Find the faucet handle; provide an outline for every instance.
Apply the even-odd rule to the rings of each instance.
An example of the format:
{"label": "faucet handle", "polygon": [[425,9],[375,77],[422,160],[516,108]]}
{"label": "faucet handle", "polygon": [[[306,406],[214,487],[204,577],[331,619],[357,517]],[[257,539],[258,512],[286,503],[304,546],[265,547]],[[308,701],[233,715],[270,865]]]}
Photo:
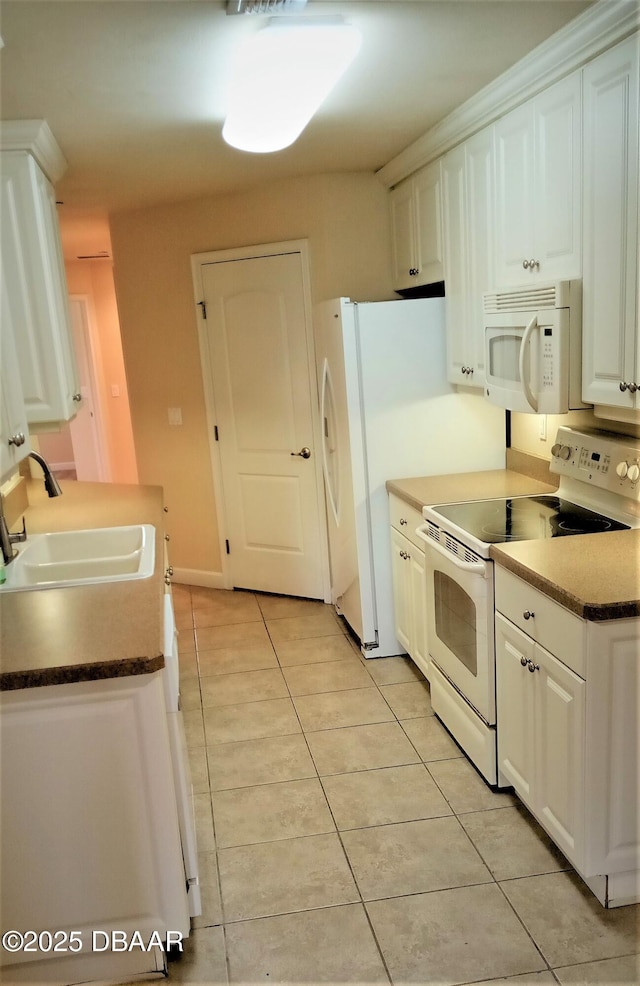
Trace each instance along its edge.
{"label": "faucet handle", "polygon": [[10,543],[14,543],[23,542],[27,540],[27,536],[26,525],[24,517],[22,519],[22,528],[20,532],[14,533],[9,532],[9,537]]}

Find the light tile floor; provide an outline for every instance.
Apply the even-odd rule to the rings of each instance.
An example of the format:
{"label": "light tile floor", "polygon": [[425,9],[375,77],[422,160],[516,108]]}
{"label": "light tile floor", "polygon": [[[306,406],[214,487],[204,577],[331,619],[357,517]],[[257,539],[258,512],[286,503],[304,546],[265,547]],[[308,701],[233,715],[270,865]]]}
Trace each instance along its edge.
{"label": "light tile floor", "polygon": [[432,712],[428,684],[410,661],[402,657],[365,661],[331,608],[317,602],[255,594],[174,586],[182,669],[182,695],[195,791],[204,907],[180,961],[169,966],[169,981],[193,984],[427,983],[616,984],[640,982],[638,929],[639,907],[603,910],[520,803],[510,794],[490,791]]}

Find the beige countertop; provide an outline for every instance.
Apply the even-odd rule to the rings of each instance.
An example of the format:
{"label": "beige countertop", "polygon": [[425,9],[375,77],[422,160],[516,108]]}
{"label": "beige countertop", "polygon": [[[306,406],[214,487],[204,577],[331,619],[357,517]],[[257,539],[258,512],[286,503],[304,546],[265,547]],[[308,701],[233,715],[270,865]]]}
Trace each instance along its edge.
{"label": "beige countertop", "polygon": [[[640,531],[634,530],[529,541],[490,546],[490,556],[496,563],[509,570],[582,618],[592,621],[600,621],[640,616]],[[419,511],[424,505],[554,492],[556,487],[512,470],[502,470],[394,480],[386,482],[387,492],[394,493]]]}
{"label": "beige countertop", "polygon": [[39,481],[29,482],[29,507],[25,515],[28,533],[152,523],[156,530],[154,575],[146,579],[32,591],[0,592],[0,689],[12,689],[153,672],[164,666],[163,649],[164,543],[163,538],[163,496],[161,488],[94,483],[61,482],[63,496],[51,499],[47,497]]}
{"label": "beige countertop", "polygon": [[386,486],[387,491],[398,496],[420,512],[423,506],[469,500],[476,500],[554,492],[558,486],[538,481],[528,476],[509,469],[391,480],[387,481]]}
{"label": "beige countertop", "polygon": [[505,545],[491,545],[490,555],[495,561],[582,618],[592,621],[602,621],[640,616],[640,530],[631,530],[557,538],[535,541],[523,541]]}

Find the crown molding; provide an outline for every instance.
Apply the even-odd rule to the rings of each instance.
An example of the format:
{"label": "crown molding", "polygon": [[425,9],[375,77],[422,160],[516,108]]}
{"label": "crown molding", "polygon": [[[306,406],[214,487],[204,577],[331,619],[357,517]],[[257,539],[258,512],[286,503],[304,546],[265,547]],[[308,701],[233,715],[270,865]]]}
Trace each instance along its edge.
{"label": "crown molding", "polygon": [[382,183],[391,187],[513,109],[579,68],[602,52],[640,29],[640,4],[635,0],[600,0],[596,4],[557,32],[496,79],[466,101],[375,173]]}
{"label": "crown molding", "polygon": [[67,162],[48,125],[45,120],[21,120],[17,121],[0,121],[0,151],[26,151],[32,155],[50,182],[55,185],[67,169]]}

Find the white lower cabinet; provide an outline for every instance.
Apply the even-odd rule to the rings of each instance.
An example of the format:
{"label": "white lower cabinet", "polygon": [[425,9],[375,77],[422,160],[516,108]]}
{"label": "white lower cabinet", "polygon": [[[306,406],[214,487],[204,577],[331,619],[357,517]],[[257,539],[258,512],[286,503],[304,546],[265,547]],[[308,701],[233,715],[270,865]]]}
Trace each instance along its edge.
{"label": "white lower cabinet", "polygon": [[7,691],[1,696],[2,777],[1,842],[3,929],[14,929],[22,934],[46,930],[80,934],[83,948],[65,947],[65,938],[59,938],[60,950],[2,953],[2,979],[7,982],[50,982],[67,984],[98,980],[111,982],[164,968],[162,948],[116,952],[103,947],[114,932],[138,933],[147,944],[155,931],[164,941],[169,930],[189,934],[189,919],[161,671],[152,674]]}
{"label": "white lower cabinet", "polygon": [[[498,785],[512,787],[604,905],[612,907],[640,901],[640,786],[638,782],[639,719],[638,715],[640,632],[639,618],[595,623],[581,620],[514,575],[496,566],[496,667],[498,759]],[[548,649],[555,630],[554,654]],[[577,646],[580,630],[582,647]]]}
{"label": "white lower cabinet", "polygon": [[428,658],[426,620],[426,580],[424,551],[414,542],[416,529],[423,520],[418,511],[391,494],[390,498],[392,562],[392,575],[395,617],[395,632],[399,642],[423,673],[428,677]]}
{"label": "white lower cabinet", "polygon": [[500,781],[511,785],[569,859],[577,865],[583,851],[584,739],[585,682],[501,615],[496,615],[496,632],[498,723],[498,762]]}

